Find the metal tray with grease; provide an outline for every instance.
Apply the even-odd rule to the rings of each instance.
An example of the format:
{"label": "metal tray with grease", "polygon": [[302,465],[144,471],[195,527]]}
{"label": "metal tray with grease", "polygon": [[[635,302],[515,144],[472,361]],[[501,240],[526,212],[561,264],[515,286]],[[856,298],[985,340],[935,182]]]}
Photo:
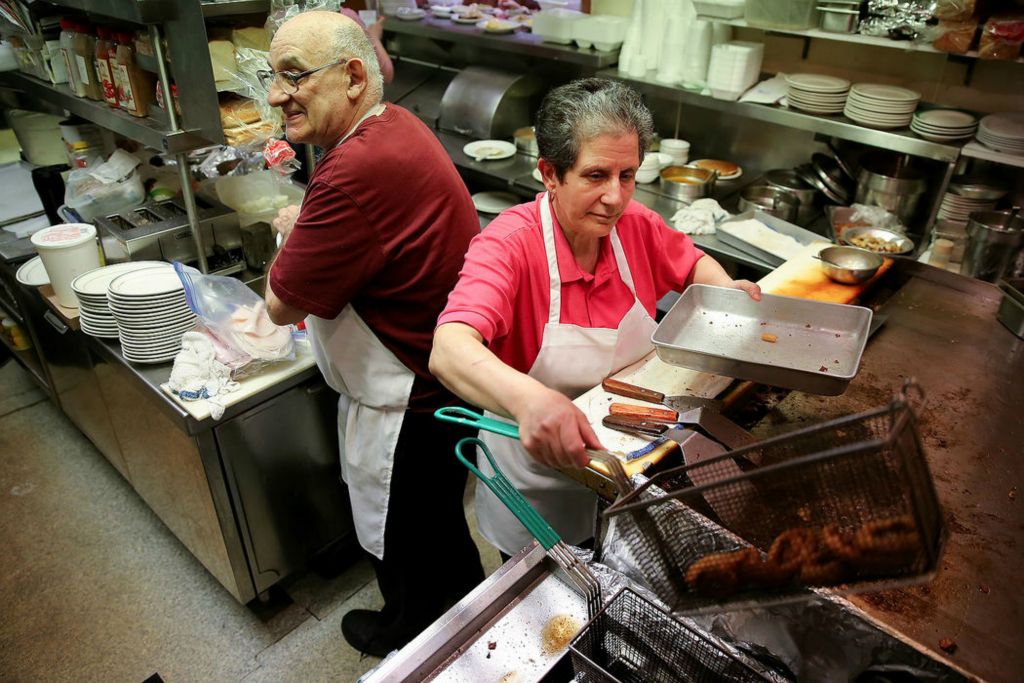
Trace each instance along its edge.
{"label": "metal tray with grease", "polygon": [[664,362],[700,371],[823,395],[840,395],[856,375],[868,335],[873,312],[868,308],[765,294],[760,302],[754,301],[742,290],[691,284],[662,320],[652,337],[658,355]]}

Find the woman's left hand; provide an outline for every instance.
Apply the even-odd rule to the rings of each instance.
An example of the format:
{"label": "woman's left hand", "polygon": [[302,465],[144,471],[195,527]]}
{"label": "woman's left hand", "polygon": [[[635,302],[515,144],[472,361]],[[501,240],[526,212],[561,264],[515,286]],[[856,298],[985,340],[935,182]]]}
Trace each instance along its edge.
{"label": "woman's left hand", "polygon": [[752,300],[761,301],[761,289],[759,285],[746,279],[742,280],[734,280],[727,286],[732,288],[739,289],[747,293]]}

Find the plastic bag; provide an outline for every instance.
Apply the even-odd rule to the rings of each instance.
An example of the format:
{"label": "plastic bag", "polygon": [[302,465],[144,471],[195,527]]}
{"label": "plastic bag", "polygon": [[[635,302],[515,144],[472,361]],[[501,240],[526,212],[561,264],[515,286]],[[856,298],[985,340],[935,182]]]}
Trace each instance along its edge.
{"label": "plastic bag", "polygon": [[265,25],[266,33],[271,41],[278,28],[289,19],[302,12],[318,10],[334,12],[340,11],[342,0],[271,0],[271,5]]}
{"label": "plastic bag", "polygon": [[65,189],[65,204],[76,212],[85,221],[90,221],[101,215],[113,213],[140,204],[145,198],[145,192],[141,178],[136,169],[141,163],[139,159],[122,150],[116,150],[107,162],[92,168],[76,169],[69,175]]}
{"label": "plastic bag", "polygon": [[183,284],[188,305],[209,331],[225,348],[224,353],[234,356],[236,367],[232,374],[233,379],[242,376],[273,362],[294,360],[295,353],[291,326],[278,326],[267,317],[265,301],[241,281],[231,277],[207,275],[176,261],[174,267]]}
{"label": "plastic bag", "polygon": [[944,21],[965,21],[973,17],[976,9],[976,0],[937,0],[934,15],[937,18]]}
{"label": "plastic bag", "polygon": [[984,24],[979,45],[979,57],[985,59],[1013,60],[1021,55],[1022,44],[1024,44],[1024,14],[993,16]]}
{"label": "plastic bag", "polygon": [[930,30],[932,45],[935,49],[952,54],[964,54],[969,51],[974,39],[978,24],[976,20],[955,21],[940,20],[937,27]]}
{"label": "plastic bag", "polygon": [[256,72],[267,69],[269,53],[258,49],[239,47],[235,49],[237,69],[228,90],[249,100],[246,107],[255,109],[259,116],[255,122],[251,116],[237,116],[222,105],[222,119],[228,144],[239,144],[243,142],[257,142],[261,144],[270,138],[281,136],[283,129],[283,121],[280,109],[269,104],[267,100],[267,92],[259,80]]}

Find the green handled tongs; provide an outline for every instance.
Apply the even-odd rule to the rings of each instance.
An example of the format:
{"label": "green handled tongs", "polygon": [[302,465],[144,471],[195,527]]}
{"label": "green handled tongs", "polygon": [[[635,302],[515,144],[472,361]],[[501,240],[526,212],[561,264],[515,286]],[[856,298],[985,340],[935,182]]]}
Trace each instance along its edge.
{"label": "green handled tongs", "polygon": [[[569,549],[558,534],[530,504],[505,476],[485,444],[477,438],[463,438],[457,444],[455,450],[457,458],[493,492],[545,550],[550,558],[562,569],[570,584],[585,598],[589,617],[593,618],[602,607],[600,586],[589,570]],[[439,420],[471,426],[518,439],[518,427],[514,424],[488,418],[463,408],[441,408],[434,413]],[[494,471],[492,476],[485,475],[462,450],[468,446],[478,448],[484,454]]]}

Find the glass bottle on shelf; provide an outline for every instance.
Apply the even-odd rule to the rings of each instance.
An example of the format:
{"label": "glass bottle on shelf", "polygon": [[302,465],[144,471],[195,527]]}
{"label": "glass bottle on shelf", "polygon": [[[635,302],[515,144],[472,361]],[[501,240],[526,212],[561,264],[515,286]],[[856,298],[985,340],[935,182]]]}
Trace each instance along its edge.
{"label": "glass bottle on shelf", "polygon": [[78,76],[86,97],[93,100],[102,100],[102,92],[97,80],[94,64],[95,46],[95,40],[91,32],[91,28],[88,24],[80,23],[77,27],[74,44],[74,53]]}
{"label": "glass bottle on shelf", "polygon": [[109,54],[112,46],[110,38],[111,29],[100,25],[97,29],[97,37],[95,51],[95,64],[97,76],[101,89],[104,101],[114,108],[118,107],[117,93],[114,84],[111,69]]}
{"label": "glass bottle on shelf", "polygon": [[74,46],[76,31],[76,25],[71,19],[62,19],[60,22],[61,32],[59,38],[61,54],[64,60],[68,79],[68,84],[73,93],[80,97],[85,97],[85,92],[78,75],[77,64],[75,60]]}
{"label": "glass bottle on shelf", "polygon": [[118,43],[116,51],[116,63],[115,67],[120,79],[118,86],[120,107],[134,116],[141,117],[147,116],[149,112],[149,106],[154,93],[152,79],[149,74],[141,69],[137,64],[135,58],[135,51],[131,34],[121,32],[118,36]]}

